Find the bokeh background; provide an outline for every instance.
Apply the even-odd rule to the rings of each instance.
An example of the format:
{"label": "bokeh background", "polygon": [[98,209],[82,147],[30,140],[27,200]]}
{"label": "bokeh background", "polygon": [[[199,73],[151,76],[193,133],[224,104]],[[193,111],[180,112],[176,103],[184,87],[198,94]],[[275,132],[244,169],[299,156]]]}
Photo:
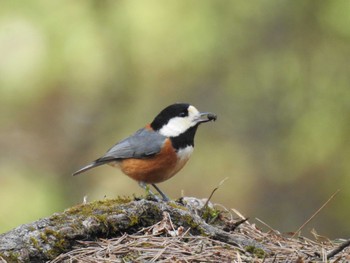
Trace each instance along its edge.
{"label": "bokeh background", "polygon": [[0,233],[82,202],[86,194],[89,201],[126,195],[140,195],[145,193],[135,182],[110,167],[101,167],[78,177],[71,177],[72,172],[103,154],[112,144],[129,135],[148,122],[164,107],[175,102],[190,102],[201,110],[216,112],[219,118],[217,122],[201,126],[197,134],[195,152],[188,164],[178,175],[159,186],[170,196],[176,198],[182,195],[206,198],[223,178],[229,178],[215,194],[212,201],[236,209],[253,220],[258,218],[282,232],[294,231],[310,217],[338,188],[342,190],[319,215],[302,231],[307,235],[314,227],[319,234],[334,238],[349,236],[350,203],[350,151],[349,144],[350,122],[350,0],[312,1],[299,0],[227,1],[186,1],[182,0],[158,1],[114,1],[110,0],[82,1],[25,1],[13,0],[2,2],[0,14]]}

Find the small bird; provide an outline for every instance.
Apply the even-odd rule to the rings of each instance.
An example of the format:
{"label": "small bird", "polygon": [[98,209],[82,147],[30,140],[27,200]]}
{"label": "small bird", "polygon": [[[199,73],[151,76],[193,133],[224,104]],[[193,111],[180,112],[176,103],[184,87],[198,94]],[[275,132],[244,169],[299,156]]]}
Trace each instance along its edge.
{"label": "small bird", "polygon": [[129,137],[117,143],[112,147],[100,158],[76,171],[73,175],[77,175],[95,167],[106,164],[119,168],[127,175],[138,182],[141,187],[147,190],[147,184],[151,184],[159,193],[165,202],[170,200],[156,185],[172,177],[185,165],[193,151],[194,145],[194,137],[199,124],[216,120],[218,116],[209,112],[200,112],[192,105],[185,103],[177,103],[169,106],[162,110],[155,118],[152,122]]}

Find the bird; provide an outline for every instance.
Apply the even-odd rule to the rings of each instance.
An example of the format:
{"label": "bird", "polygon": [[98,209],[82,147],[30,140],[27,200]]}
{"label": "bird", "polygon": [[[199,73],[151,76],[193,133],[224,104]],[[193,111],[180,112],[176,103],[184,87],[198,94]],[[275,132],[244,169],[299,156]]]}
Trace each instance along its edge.
{"label": "bird", "polygon": [[137,131],[132,135],[118,142],[114,145],[101,157],[77,170],[73,175],[77,175],[99,166],[106,164],[120,169],[125,174],[139,183],[140,186],[157,198],[148,188],[149,183],[155,188],[165,202],[170,200],[159,188],[156,184],[163,182],[169,179],[182,169],[189,159],[194,149],[194,139],[197,129],[200,124],[217,120],[217,115],[210,112],[199,112],[196,107],[188,103],[176,103],[166,107],[155,117],[153,121]]}

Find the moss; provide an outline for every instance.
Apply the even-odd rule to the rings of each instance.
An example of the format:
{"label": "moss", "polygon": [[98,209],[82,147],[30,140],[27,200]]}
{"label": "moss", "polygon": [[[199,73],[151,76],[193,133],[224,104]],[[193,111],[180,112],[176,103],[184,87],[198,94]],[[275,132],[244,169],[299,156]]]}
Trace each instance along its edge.
{"label": "moss", "polygon": [[197,231],[199,235],[204,236],[206,236],[207,235],[205,231],[202,227],[199,227],[199,224],[195,222],[192,216],[190,215],[186,215],[182,216],[184,223],[183,225],[192,229],[193,230]]}
{"label": "moss", "polygon": [[17,252],[11,252],[11,251],[7,253],[7,255],[0,253],[0,259],[4,259],[5,261],[6,262],[11,263],[15,263],[20,262],[20,254]]}
{"label": "moss", "polygon": [[64,213],[62,214],[56,214],[52,216],[49,218],[53,225],[60,225],[64,223],[66,221],[67,217]]}
{"label": "moss", "polygon": [[49,250],[46,252],[47,257],[50,259],[54,259],[62,253],[64,251],[60,251],[54,248]]}
{"label": "moss", "polygon": [[220,210],[213,208],[208,207],[210,206],[204,206],[202,212],[202,218],[208,223],[212,223],[217,219],[221,212]]}
{"label": "moss", "polygon": [[42,251],[42,247],[40,246],[40,242],[36,239],[34,237],[30,237],[30,241],[33,245],[38,251]]}
{"label": "moss", "polygon": [[49,228],[45,228],[44,232],[46,236],[50,236],[50,235],[55,237],[59,235],[59,234],[58,232],[53,230],[54,229]]}
{"label": "moss", "polygon": [[141,253],[135,252],[130,252],[132,253],[128,253],[121,258],[123,260],[121,261],[126,263],[130,262],[137,262],[135,261],[139,258],[140,254]]}
{"label": "moss", "polygon": [[139,217],[135,216],[130,216],[129,219],[130,219],[130,223],[129,226],[133,226],[138,224],[140,220],[139,221]]}
{"label": "moss", "polygon": [[96,219],[100,222],[103,223],[107,228],[108,224],[107,219],[107,215],[105,214],[98,214],[100,215],[95,215]]}
{"label": "moss", "polygon": [[52,254],[53,250],[57,252],[57,255],[62,252],[68,247],[69,247],[69,242],[65,239],[63,235],[57,231],[52,230],[54,229],[46,228],[44,232],[44,234],[46,237],[47,240],[49,236],[51,236],[55,238],[55,241],[50,252]]}
{"label": "moss", "polygon": [[43,241],[44,243],[48,243],[48,239],[47,235],[43,234],[45,233],[40,233],[40,237]]}
{"label": "moss", "polygon": [[167,204],[171,207],[175,208],[176,209],[180,209],[184,211],[188,211],[188,210],[185,206],[178,204],[175,202],[168,202]]}
{"label": "moss", "polygon": [[[80,204],[71,208],[67,209],[64,213],[64,214],[69,215],[82,215],[87,216],[92,214],[92,211],[99,210],[105,212],[114,211],[115,206],[128,203],[132,201],[131,197],[127,197],[123,196],[125,197],[119,197],[115,199],[110,199],[100,200],[85,204]],[[56,219],[58,218],[53,218]]]}
{"label": "moss", "polygon": [[[49,218],[51,219],[53,225],[58,226],[63,225],[72,218],[75,220],[69,226],[75,230],[73,231],[79,231],[82,227],[83,222],[82,221],[89,217],[94,217],[100,225],[101,234],[111,234],[118,231],[117,227],[110,224],[107,220],[109,213],[122,213],[123,211],[117,208],[119,205],[128,203],[133,200],[129,197],[119,197],[115,199],[110,199],[100,200],[85,204],[80,204],[66,210],[60,214],[55,214]],[[64,238],[61,233],[53,230],[54,229],[46,228],[43,234],[40,238],[47,242],[49,236],[54,236],[56,241],[55,240],[54,249],[50,250],[51,255],[55,255],[59,252],[61,252],[69,245],[69,241]],[[131,218],[131,225],[135,224],[140,220],[137,218]]]}
{"label": "moss", "polygon": [[53,246],[54,247],[61,250],[62,251],[67,247],[69,246],[69,243],[62,234],[49,228],[46,228],[44,232],[47,237],[52,236],[54,237],[56,241],[55,242]]}
{"label": "moss", "polygon": [[154,244],[153,244],[149,242],[144,242],[140,244],[141,247],[146,248],[154,248]]}
{"label": "moss", "polygon": [[118,210],[117,207],[119,205],[128,203],[133,200],[129,197],[119,197],[115,199],[110,199],[100,200],[85,204],[80,204],[68,209],[64,211],[64,213],[59,214],[55,214],[49,218],[53,223],[53,225],[61,225],[68,221],[71,216],[74,216],[75,220],[71,226],[74,230],[78,230],[81,226],[82,221],[81,223],[78,218],[86,218],[93,215],[96,219],[107,227],[108,227],[107,216],[106,214],[111,213],[116,213],[123,212],[122,210]]}
{"label": "moss", "polygon": [[33,226],[29,226],[28,228],[29,232],[30,230],[31,232],[36,230]]}
{"label": "moss", "polygon": [[50,220],[55,221],[61,218],[62,217],[61,214],[57,213],[53,214],[50,218]]}
{"label": "moss", "polygon": [[56,257],[63,252],[70,246],[69,241],[66,240],[63,235],[58,232],[53,230],[49,228],[46,228],[44,232],[44,234],[46,237],[47,240],[49,236],[53,236],[55,239],[55,241],[52,247],[52,249],[48,250],[46,253],[50,259],[52,259]]}
{"label": "moss", "polygon": [[254,255],[259,258],[264,258],[266,256],[266,252],[263,249],[254,247],[255,246],[246,246],[245,248],[245,252],[246,251]]}

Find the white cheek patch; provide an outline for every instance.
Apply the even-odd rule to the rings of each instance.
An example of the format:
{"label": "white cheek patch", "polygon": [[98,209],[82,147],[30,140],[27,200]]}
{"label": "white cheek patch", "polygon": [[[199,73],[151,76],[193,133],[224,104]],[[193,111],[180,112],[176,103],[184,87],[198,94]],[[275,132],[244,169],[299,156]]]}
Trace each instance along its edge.
{"label": "white cheek patch", "polygon": [[186,116],[188,117],[177,117],[173,118],[165,125],[159,130],[159,133],[167,137],[175,137],[183,133],[196,124],[197,123],[192,123],[190,116]]}
{"label": "white cheek patch", "polygon": [[173,118],[165,125],[159,130],[159,133],[167,137],[175,137],[185,132],[190,128],[196,125],[197,124],[196,119],[199,115],[200,114],[198,110],[193,106],[192,105],[188,107],[188,116],[184,117],[175,117]]}

